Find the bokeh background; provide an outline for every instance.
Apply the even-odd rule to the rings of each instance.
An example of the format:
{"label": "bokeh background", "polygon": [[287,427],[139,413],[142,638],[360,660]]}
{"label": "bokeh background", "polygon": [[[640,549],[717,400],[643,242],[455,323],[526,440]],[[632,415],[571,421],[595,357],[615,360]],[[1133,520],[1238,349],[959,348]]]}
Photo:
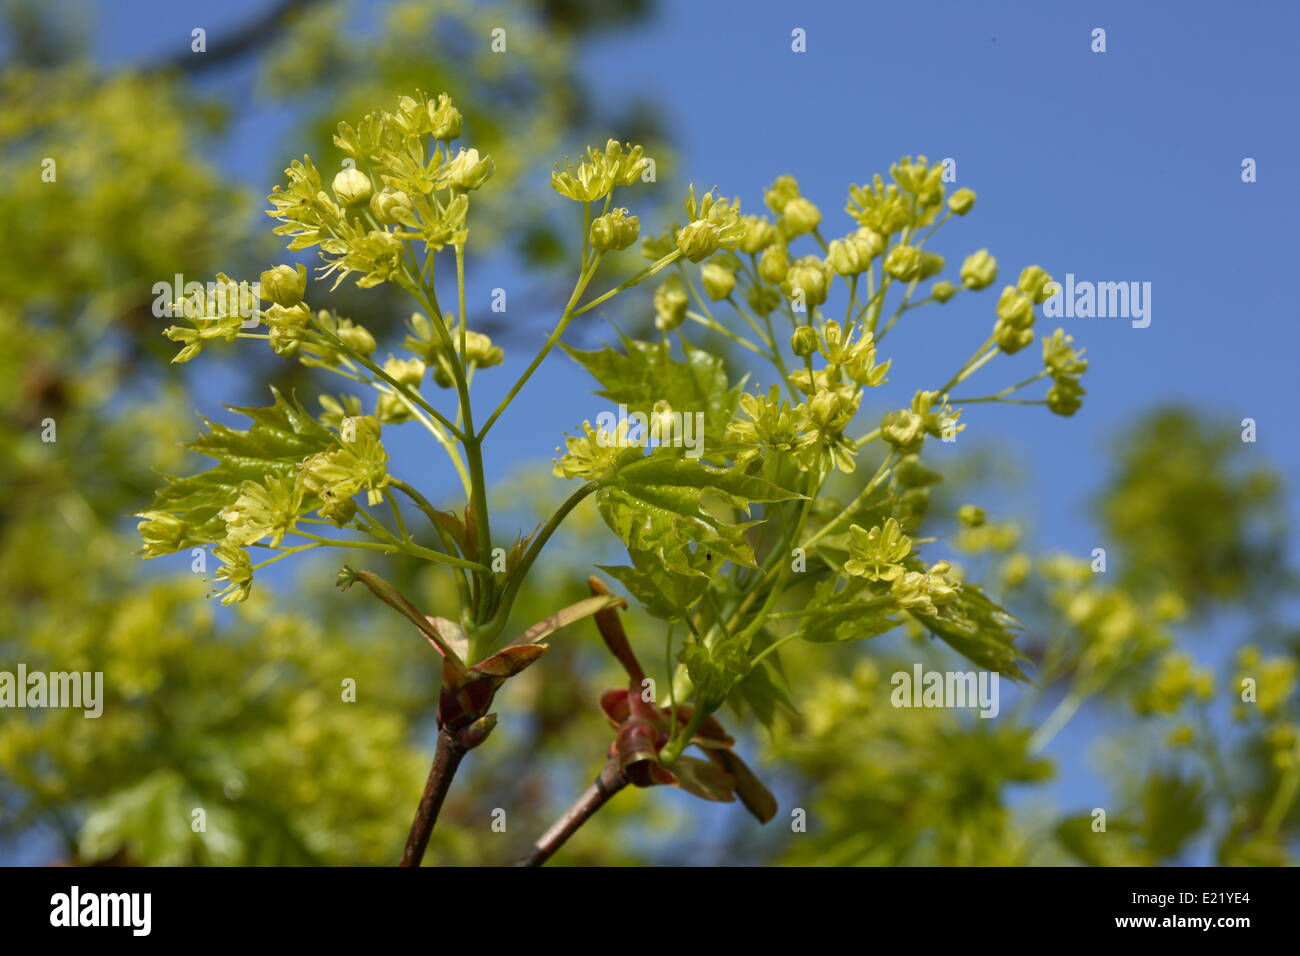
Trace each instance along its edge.
{"label": "bokeh background", "polygon": [[[906,154],[951,158],[980,201],[936,246],[952,262],[986,246],[1002,261],[1095,281],[1151,282],[1151,326],[1120,319],[1061,319],[1091,362],[1083,410],[1066,420],[1038,408],[971,406],[960,441],[935,452],[947,480],[935,495],[934,532],[1024,620],[1034,686],[1006,693],[998,720],[888,707],[888,674],[914,660],[962,665],[901,632],[848,648],[803,647],[787,661],[790,709],[727,718],[783,805],[809,809],[808,834],[662,789],[619,796],[557,858],[557,863],[1291,863],[1298,829],[1296,546],[1300,445],[1292,398],[1300,339],[1291,276],[1298,249],[1293,108],[1300,15],[1291,3],[1271,3],[905,4],[552,0],[354,0],[4,2],[0,41],[0,668],[105,670],[110,702],[100,721],[58,711],[0,711],[0,862],[385,864],[396,857],[428,763],[436,675],[427,648],[372,602],[335,591],[329,562],[281,562],[237,610],[216,607],[185,554],[142,563],[130,515],[147,505],[158,472],[188,467],[180,442],[224,404],[263,405],[267,384],[311,388],[299,367],[234,347],[178,367],[150,309],[155,281],[255,273],[286,258],[260,209],[288,160],[309,151],[324,169],[338,165],[330,130],[415,88],[450,92],[498,165],[468,298],[509,358],[475,385],[493,397],[515,379],[564,302],[574,225],[547,184],[552,162],[611,135],[646,144],[661,172],[636,211],[647,222],[678,218],[686,183],[717,187],[756,211],[765,185],[786,172],[843,232],[845,191]],[[503,863],[517,856],[598,769],[608,733],[594,701],[619,679],[588,621],[559,636],[543,664],[507,688],[499,731],[465,768],[433,840],[429,862]],[[568,493],[548,467],[562,432],[603,409],[580,368],[551,358],[495,432],[488,473],[521,528],[530,527]],[[988,333],[993,302],[961,297],[890,334],[894,370],[863,422],[947,377]],[[616,554],[593,512],[579,510],[566,537],[552,545],[530,605],[540,612]],[[384,441],[430,497],[454,493],[455,478],[415,431],[391,429]],[[391,293],[340,288],[337,305],[399,342],[408,307]],[[575,345],[649,328],[648,291],[572,330]],[[435,605],[447,582],[414,568],[374,566]],[[968,500],[987,508],[994,527],[963,539],[946,513]],[[1106,575],[1079,575],[1070,562],[1107,549]],[[337,703],[339,674],[358,679],[358,703]],[[1259,702],[1240,704],[1240,676],[1259,680]],[[649,619],[640,619],[647,658],[661,646]],[[504,316],[486,308],[495,287],[510,293]],[[208,833],[189,831],[194,806],[208,809]],[[507,29],[507,54],[487,50],[494,27]],[[1096,807],[1108,809],[1107,835],[1087,827]],[[45,156],[58,159],[58,183],[40,181]],[[207,53],[190,52],[193,28],[207,30]],[[490,830],[495,807],[508,809],[507,833]],[[57,420],[58,442],[40,442],[44,418]],[[1106,29],[1106,53],[1090,50],[1095,27]],[[806,30],[807,52],[791,51],[793,29]],[[1257,441],[1240,441],[1245,417],[1257,422]],[[1243,159],[1257,162],[1258,181],[1242,182]],[[1049,741],[1034,730],[1069,716]]]}

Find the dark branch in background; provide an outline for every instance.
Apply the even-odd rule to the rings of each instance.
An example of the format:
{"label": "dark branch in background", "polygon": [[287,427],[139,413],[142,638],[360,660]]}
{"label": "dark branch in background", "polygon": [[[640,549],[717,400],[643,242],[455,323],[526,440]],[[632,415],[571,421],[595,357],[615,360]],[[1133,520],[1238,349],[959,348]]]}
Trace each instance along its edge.
{"label": "dark branch in background", "polygon": [[611,798],[627,785],[628,781],[622,772],[617,758],[612,758],[602,770],[596,780],[578,799],[538,840],[529,854],[515,865],[523,867],[542,865],[593,815]]}
{"label": "dark branch in background", "polygon": [[206,53],[192,53],[188,47],[188,37],[184,52],[143,68],[143,72],[164,72],[174,70],[190,74],[197,74],[236,61],[256,52],[279,37],[278,31],[302,11],[322,0],[280,0],[240,27],[210,37]]}

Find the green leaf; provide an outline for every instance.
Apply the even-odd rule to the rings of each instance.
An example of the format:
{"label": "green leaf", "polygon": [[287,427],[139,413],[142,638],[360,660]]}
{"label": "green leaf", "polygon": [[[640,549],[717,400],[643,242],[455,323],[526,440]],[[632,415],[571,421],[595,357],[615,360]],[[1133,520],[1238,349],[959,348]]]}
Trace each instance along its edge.
{"label": "green leaf", "polygon": [[693,640],[684,645],[679,655],[679,662],[686,666],[688,675],[695,688],[695,705],[707,712],[716,711],[725,702],[735,686],[749,671],[750,667],[748,654],[737,640],[720,640],[711,649]]}
{"label": "green leaf", "polygon": [[597,394],[627,407],[630,412],[650,413],[657,401],[666,400],[676,412],[704,412],[705,439],[711,444],[720,439],[736,407],[743,383],[730,388],[723,359],[682,340],[686,361],[674,359],[670,341],[646,342],[623,336],[624,352],[609,348],[596,351],[582,351],[565,346],[566,352],[604,386]]}
{"label": "green leaf", "polygon": [[800,639],[815,643],[829,643],[869,639],[891,631],[902,623],[889,612],[896,609],[893,602],[864,587],[857,578],[844,590],[835,592],[835,580],[824,581],[816,586],[813,597],[804,609],[806,616],[801,618],[798,632]]}
{"label": "green leaf", "polygon": [[1020,626],[1018,620],[991,601],[978,586],[968,583],[963,585],[956,600],[942,607],[938,616],[915,615],[916,619],[932,632],[974,663],[1014,680],[1027,679],[1017,664],[1023,657],[1014,645],[1015,633],[1011,628]]}
{"label": "green leaf", "polygon": [[617,578],[652,616],[665,620],[681,619],[702,595],[709,585],[709,574],[713,568],[721,566],[721,561],[710,561],[705,550],[701,549],[689,555],[693,570],[690,574],[680,573],[662,564],[642,550],[629,552],[635,567],[617,566],[600,566],[602,570]]}
{"label": "green leaf", "polygon": [[683,790],[703,799],[718,802],[734,802],[736,783],[735,778],[718,764],[710,761],[692,757],[682,756],[669,766],[670,771],[676,778],[676,784]]}
{"label": "green leaf", "polygon": [[262,481],[268,476],[293,477],[303,459],[329,448],[335,441],[334,434],[314,420],[295,400],[288,400],[273,387],[274,404],[266,407],[226,407],[252,420],[252,425],[244,431],[203,419],[210,430],[185,446],[217,461],[217,465],[205,472],[187,477],[165,476],[165,484],[155,494],[151,509],[180,515],[190,527],[178,549],[220,540],[225,536],[225,525],[217,514],[237,496],[239,487],[245,480]]}
{"label": "green leaf", "polygon": [[[770,729],[779,708],[793,714],[798,713],[785,688],[785,680],[778,657],[779,651],[768,655],[758,662],[736,686],[729,700],[733,708],[742,715],[747,708],[763,726]],[[752,658],[772,644],[772,638],[765,630],[756,635],[750,650]]]}
{"label": "green leaf", "polygon": [[759,522],[731,523],[705,505],[713,497],[734,508],[747,510],[750,504],[784,501],[800,497],[756,476],[747,475],[735,468],[715,468],[681,455],[679,449],[664,448],[622,466],[604,480],[596,498],[599,510],[607,525],[624,541],[630,552],[645,552],[663,565],[682,575],[705,575],[689,546],[692,542],[705,550],[706,561],[726,560],[749,567],[756,567],[751,545],[744,539],[744,530]]}

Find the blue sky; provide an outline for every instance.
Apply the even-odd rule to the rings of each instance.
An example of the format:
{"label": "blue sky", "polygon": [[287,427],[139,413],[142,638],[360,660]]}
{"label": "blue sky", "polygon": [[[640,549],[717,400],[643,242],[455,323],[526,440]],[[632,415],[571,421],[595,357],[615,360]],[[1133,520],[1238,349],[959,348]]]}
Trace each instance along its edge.
{"label": "blue sky", "polygon": [[[612,107],[632,96],[654,99],[664,114],[684,166],[677,178],[739,196],[750,211],[760,208],[763,187],[781,172],[793,174],[823,211],[828,238],[854,226],[842,211],[848,183],[862,183],[905,153],[956,159],[959,184],[978,191],[976,210],[941,233],[930,246],[956,266],[966,254],[986,246],[998,257],[1005,280],[1032,262],[1081,280],[1150,282],[1151,326],[1137,330],[1126,319],[1068,318],[1059,322],[1089,352],[1083,411],[1065,421],[1040,408],[972,406],[961,443],[993,442],[1013,448],[1030,469],[1027,486],[1005,505],[1033,522],[1037,545],[1085,554],[1106,543],[1087,515],[1087,502],[1104,478],[1108,441],[1152,404],[1168,400],[1191,402],[1234,423],[1249,415],[1260,424],[1256,452],[1294,478],[1300,471],[1300,444],[1292,408],[1298,349],[1293,271],[1299,246],[1294,166],[1300,147],[1294,116],[1300,6],[1284,2],[897,3],[663,0],[649,24],[595,41],[579,64],[602,103]],[[990,333],[996,288],[916,313],[890,335],[891,383],[875,394],[880,410],[905,404],[918,387],[936,387]],[[200,24],[212,33],[264,6],[265,0],[209,4],[116,0],[103,17],[95,46],[103,61],[120,64],[172,51]],[[562,358],[549,363],[529,387],[527,409],[503,418],[496,471],[550,457],[558,435],[538,421],[572,423],[596,414],[587,385]],[[261,190],[283,134],[286,112],[252,104],[221,161]],[[983,395],[1031,375],[1041,364],[1036,345],[1012,359],[991,363],[971,384]],[[1081,760],[1070,759],[1060,786],[1064,800],[1084,799],[1095,782]],[[1057,754],[1085,739],[1086,721],[1061,735]],[[223,88],[252,91],[246,72],[223,77]],[[1242,183],[1240,165],[1247,156],[1257,162],[1258,182]],[[791,52],[791,30],[806,30],[806,53]],[[1091,52],[1092,30],[1106,30],[1106,53]],[[513,358],[498,380],[502,389],[521,359]],[[1300,482],[1291,482],[1290,512],[1300,503]]]}

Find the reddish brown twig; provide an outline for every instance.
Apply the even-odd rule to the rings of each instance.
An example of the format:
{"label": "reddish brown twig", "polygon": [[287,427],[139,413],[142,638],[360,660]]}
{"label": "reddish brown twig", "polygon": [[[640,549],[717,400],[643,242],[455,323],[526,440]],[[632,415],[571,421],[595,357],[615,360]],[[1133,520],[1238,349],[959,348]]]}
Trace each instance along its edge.
{"label": "reddish brown twig", "polygon": [[418,867],[422,860],[435,823],[456,771],[467,750],[460,745],[444,728],[438,735],[436,752],[424,790],[414,818],[400,864],[403,867]]}
{"label": "reddish brown twig", "polygon": [[538,840],[528,855],[515,865],[520,866],[541,866],[593,815],[610,799],[629,783],[620,768],[618,759],[608,762],[593,783],[578,799]]}

